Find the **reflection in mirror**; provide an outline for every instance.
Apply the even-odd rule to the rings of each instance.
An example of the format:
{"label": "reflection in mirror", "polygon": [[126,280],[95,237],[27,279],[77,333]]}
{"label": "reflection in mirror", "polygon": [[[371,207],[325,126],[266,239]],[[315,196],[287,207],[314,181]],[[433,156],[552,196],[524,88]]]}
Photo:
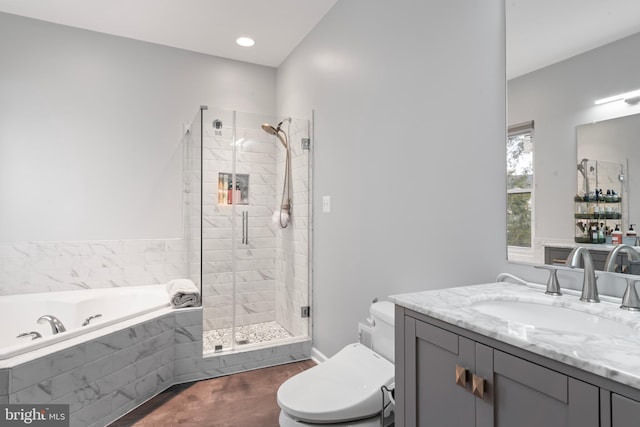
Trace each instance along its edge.
{"label": "reflection in mirror", "polygon": [[[531,247],[509,244],[508,259],[514,261],[541,264],[545,262],[545,247],[571,248],[576,245],[576,204],[574,199],[579,192],[577,166],[583,158],[622,165],[625,181],[619,183],[629,202],[622,199],[620,229],[625,235],[630,224],[640,223],[640,212],[633,207],[634,200],[640,203],[640,183],[635,183],[634,173],[640,177],[640,166],[627,165],[627,159],[640,157],[613,143],[621,138],[618,133],[590,138],[588,144],[580,134],[588,129],[584,124],[604,125],[605,121],[640,114],[640,103],[635,99],[622,99],[604,104],[595,105],[596,100],[640,89],[640,54],[640,12],[640,1],[622,5],[615,1],[608,3],[585,1],[580,14],[599,15],[598,25],[590,25],[592,32],[597,27],[606,30],[618,28],[603,39],[593,41],[591,45],[554,60],[520,69],[509,63],[517,56],[536,56],[538,51],[529,44],[514,44],[512,40],[522,41],[522,32],[527,31],[540,39],[539,50],[544,50],[544,45],[556,47],[570,42],[567,31],[564,36],[548,37],[530,29],[534,26],[553,32],[554,22],[561,21],[563,10],[549,12],[543,19],[544,2],[535,2],[535,7],[522,0],[507,3],[507,108],[509,125],[535,121],[533,168],[535,178],[531,192]],[[612,245],[598,244],[600,250],[611,251]],[[601,185],[605,196],[607,185]],[[555,3],[555,7],[562,8],[566,6]],[[523,13],[525,4],[529,15]],[[571,36],[581,34],[577,30]],[[618,18],[623,13],[626,19]]]}
{"label": "reflection in mirror", "polygon": [[[608,244],[613,244],[614,235],[620,235],[622,230],[623,208],[622,203],[627,202],[628,198],[622,191],[622,184],[624,177],[623,165],[620,163],[591,159],[583,157],[577,165],[577,192],[574,197],[575,207],[574,217],[576,226],[575,230],[575,243]],[[580,141],[580,126],[578,132],[578,141]]]}
{"label": "reflection in mirror", "polygon": [[620,185],[622,194],[627,197],[621,197],[621,222],[620,227],[624,234],[634,225],[639,224],[640,218],[640,147],[637,142],[640,135],[640,114],[633,115],[577,126],[577,157],[582,158],[601,159],[615,163],[620,168],[609,172],[609,182]]}
{"label": "reflection in mirror", "polygon": [[533,122],[527,122],[511,126],[508,130],[507,147],[507,241],[510,251],[514,252],[522,248],[520,252],[525,254],[531,247],[532,223],[533,185]]}

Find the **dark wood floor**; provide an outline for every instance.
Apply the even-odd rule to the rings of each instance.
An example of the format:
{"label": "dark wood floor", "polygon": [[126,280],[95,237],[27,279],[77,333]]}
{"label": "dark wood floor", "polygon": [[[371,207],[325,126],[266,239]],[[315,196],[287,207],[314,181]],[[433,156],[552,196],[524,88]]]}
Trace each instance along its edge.
{"label": "dark wood floor", "polygon": [[276,395],[279,385],[292,376],[316,364],[310,360],[245,372],[218,378],[173,386],[110,425],[109,427],[196,427],[277,427],[280,410],[276,401]]}

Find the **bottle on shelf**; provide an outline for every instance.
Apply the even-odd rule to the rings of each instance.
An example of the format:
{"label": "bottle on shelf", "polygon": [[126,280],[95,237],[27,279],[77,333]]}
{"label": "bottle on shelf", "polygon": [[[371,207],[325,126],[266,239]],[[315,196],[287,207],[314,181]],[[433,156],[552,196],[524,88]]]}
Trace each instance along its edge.
{"label": "bottle on shelf", "polygon": [[635,224],[630,224],[626,235],[630,237],[636,237],[637,234],[633,227],[634,227]]}
{"label": "bottle on shelf", "polygon": [[612,244],[616,245],[621,244],[622,244],[622,233],[620,229],[618,224],[616,224],[614,229],[611,234],[612,238]]}
{"label": "bottle on shelf", "polygon": [[602,223],[600,223],[600,225],[597,230],[598,230],[597,234],[598,236],[597,243],[602,244],[606,242],[604,231],[604,224]]}

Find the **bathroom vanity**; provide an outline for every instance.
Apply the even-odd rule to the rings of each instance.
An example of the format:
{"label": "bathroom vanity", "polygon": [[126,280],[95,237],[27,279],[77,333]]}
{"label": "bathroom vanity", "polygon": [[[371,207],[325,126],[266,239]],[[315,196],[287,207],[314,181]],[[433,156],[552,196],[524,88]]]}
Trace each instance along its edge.
{"label": "bathroom vanity", "polygon": [[544,294],[544,289],[505,283],[487,284],[391,296],[396,306],[396,426],[434,426],[603,427],[637,427],[640,423],[640,313],[621,310],[613,303],[590,304],[579,301],[578,296],[568,295],[553,297]]}

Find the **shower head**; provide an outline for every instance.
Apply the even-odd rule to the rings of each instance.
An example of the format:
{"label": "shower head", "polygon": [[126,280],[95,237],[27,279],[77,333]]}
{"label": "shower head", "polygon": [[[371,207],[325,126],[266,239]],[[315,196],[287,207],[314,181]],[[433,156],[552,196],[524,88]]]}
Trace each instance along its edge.
{"label": "shower head", "polygon": [[267,123],[263,123],[261,126],[264,131],[271,135],[277,136],[283,146],[289,153],[289,149],[287,139],[288,139],[285,131],[281,129],[282,124],[287,120],[291,120],[287,118],[278,123],[277,127]]}
{"label": "shower head", "polygon": [[283,123],[280,123],[277,127],[277,128],[268,123],[264,123],[263,125],[262,123],[262,129],[269,134],[273,135],[277,135],[277,134],[280,130],[280,125]]}
{"label": "shower head", "polygon": [[586,167],[588,160],[587,158],[583,158],[579,164],[577,164],[577,169],[584,174],[587,172]]}
{"label": "shower head", "polygon": [[281,128],[282,124],[286,121],[291,122],[291,118],[287,117],[280,121],[276,127],[268,123],[263,123],[261,127],[262,127],[263,130],[269,134],[274,135],[278,135],[281,130]]}

